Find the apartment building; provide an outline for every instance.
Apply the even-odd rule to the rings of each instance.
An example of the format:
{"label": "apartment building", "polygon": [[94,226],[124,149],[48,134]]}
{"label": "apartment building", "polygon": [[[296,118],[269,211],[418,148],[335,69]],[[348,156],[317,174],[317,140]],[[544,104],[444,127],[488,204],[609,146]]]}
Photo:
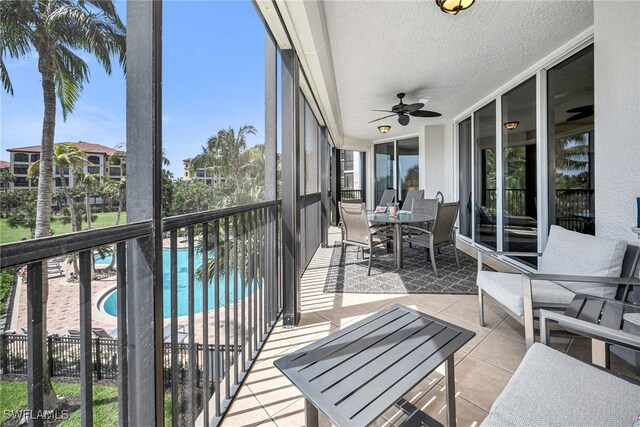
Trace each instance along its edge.
{"label": "apartment building", "polygon": [[183,180],[186,181],[194,180],[198,180],[208,185],[216,186],[221,183],[225,181],[225,178],[208,170],[205,168],[197,168],[194,174],[191,166],[193,158],[188,158],[183,160],[184,169],[183,170]]}
{"label": "apartment building", "polygon": [[[126,153],[103,145],[81,141],[77,142],[63,142],[74,145],[81,151],[86,154],[88,163],[82,166],[84,173],[98,174],[106,178],[118,180],[125,176],[125,171],[123,159],[126,155]],[[41,148],[39,144],[32,146],[12,148],[7,150],[10,154],[10,161],[7,166],[14,177],[14,181],[8,184],[10,189],[37,189],[37,184],[36,180],[29,177],[28,172],[29,168],[32,164],[40,159]],[[66,168],[64,172],[64,178],[68,186],[74,186],[74,175]],[[56,165],[54,168],[54,186],[57,188],[62,186],[59,170]],[[121,152],[121,156],[112,156]],[[55,146],[62,144],[58,142]]]}

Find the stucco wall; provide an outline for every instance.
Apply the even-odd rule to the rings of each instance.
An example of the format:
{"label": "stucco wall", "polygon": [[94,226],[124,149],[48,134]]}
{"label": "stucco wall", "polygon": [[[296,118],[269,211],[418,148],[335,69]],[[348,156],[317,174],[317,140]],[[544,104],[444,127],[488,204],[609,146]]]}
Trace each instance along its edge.
{"label": "stucco wall", "polygon": [[638,244],[638,237],[629,228],[636,225],[636,197],[640,197],[640,25],[640,2],[630,1],[596,1],[594,5],[595,103],[595,149],[596,235],[625,238]]}

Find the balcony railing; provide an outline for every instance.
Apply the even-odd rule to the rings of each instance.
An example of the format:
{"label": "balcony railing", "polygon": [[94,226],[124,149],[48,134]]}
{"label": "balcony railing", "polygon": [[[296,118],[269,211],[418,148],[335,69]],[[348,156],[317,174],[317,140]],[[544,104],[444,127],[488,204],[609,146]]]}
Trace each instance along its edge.
{"label": "balcony railing", "polygon": [[[205,419],[216,425],[220,421],[281,312],[281,215],[280,200],[237,207],[165,218],[162,227],[170,258],[168,263],[170,310],[165,316],[170,318],[170,337],[164,346],[165,358],[170,360],[165,371],[165,384],[170,385],[172,423],[176,425],[190,424]],[[96,365],[107,361],[98,354],[97,343],[92,336],[92,313],[94,309],[91,298],[93,249],[113,244],[116,264],[117,338],[109,343],[109,364],[114,362],[117,374],[119,415],[120,425],[128,425],[128,395],[136,392],[136,384],[129,384],[127,377],[128,361],[146,358],[128,346],[128,332],[152,331],[127,322],[127,306],[136,302],[128,300],[128,287],[136,285],[127,283],[127,247],[133,240],[151,237],[153,230],[152,220],[123,225],[9,244],[0,246],[0,269],[27,266],[27,303],[26,372],[28,385],[28,410],[35,414],[44,409],[43,379],[45,373],[44,346],[49,345],[49,357],[55,361],[61,351],[67,355],[75,352],[76,368],[72,371],[79,376],[82,425],[93,425],[93,388]],[[64,337],[59,345],[73,346],[73,351],[66,352],[47,341],[43,308],[43,261],[78,253],[80,315],[79,336],[72,342]],[[186,317],[178,314],[178,281],[178,268],[186,267],[178,259],[178,250],[187,250]],[[178,338],[179,323],[187,323],[186,344],[179,344]],[[200,304],[201,325],[196,329],[196,304]],[[202,301],[196,301],[196,286],[201,286]],[[43,419],[29,419],[30,425],[42,425]],[[59,365],[54,364],[48,368],[55,374]],[[2,369],[6,372],[10,368],[3,359]],[[162,343],[165,337],[156,337],[155,342]],[[160,258],[155,263],[164,264]],[[197,331],[202,338],[196,339]]]}
{"label": "balcony railing", "polygon": [[363,190],[357,189],[342,189],[340,192],[340,200],[350,200],[359,199],[364,200],[364,194]]}

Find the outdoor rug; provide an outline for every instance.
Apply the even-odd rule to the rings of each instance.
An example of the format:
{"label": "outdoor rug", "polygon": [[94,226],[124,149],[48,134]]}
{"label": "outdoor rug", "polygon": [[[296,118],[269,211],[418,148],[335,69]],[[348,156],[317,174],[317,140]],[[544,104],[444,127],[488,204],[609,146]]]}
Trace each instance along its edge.
{"label": "outdoor rug", "polygon": [[387,253],[385,248],[379,247],[374,249],[372,264],[371,276],[367,276],[368,260],[368,251],[366,251],[367,259],[356,258],[357,248],[353,246],[348,246],[343,256],[340,245],[338,242],[333,249],[331,264],[324,289],[324,293],[352,293],[425,294],[456,294],[473,295],[477,294],[476,280],[477,266],[476,260],[458,250],[461,269],[457,268],[452,247],[443,247],[439,255],[436,248],[436,264],[438,269],[439,277],[435,276],[431,266],[431,262],[427,260],[426,253],[423,248],[404,246],[403,255],[403,270],[395,270],[393,253]]}

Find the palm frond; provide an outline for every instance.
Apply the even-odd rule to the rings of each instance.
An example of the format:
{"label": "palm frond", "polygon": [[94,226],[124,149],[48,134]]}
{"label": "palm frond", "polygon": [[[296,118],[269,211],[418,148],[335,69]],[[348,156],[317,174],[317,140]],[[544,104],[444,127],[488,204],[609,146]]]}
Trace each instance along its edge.
{"label": "palm frond", "polygon": [[71,113],[83,90],[83,86],[82,81],[74,80],[72,75],[64,68],[58,68],[58,71],[55,75],[54,79],[56,87],[56,94],[61,103],[63,118],[66,122],[69,113]]}

